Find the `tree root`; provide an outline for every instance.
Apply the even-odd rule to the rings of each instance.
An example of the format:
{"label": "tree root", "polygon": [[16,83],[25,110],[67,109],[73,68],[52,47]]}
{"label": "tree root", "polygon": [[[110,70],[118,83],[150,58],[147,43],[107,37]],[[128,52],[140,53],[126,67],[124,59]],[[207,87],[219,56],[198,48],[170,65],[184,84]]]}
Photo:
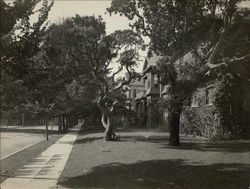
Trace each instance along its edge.
{"label": "tree root", "polygon": [[107,138],[105,135],[104,140],[106,141],[119,141],[120,140],[120,136],[117,135],[113,132],[112,132],[110,137]]}
{"label": "tree root", "polygon": [[112,141],[119,141],[120,140],[120,136],[117,135],[113,132],[112,131],[111,137]]}

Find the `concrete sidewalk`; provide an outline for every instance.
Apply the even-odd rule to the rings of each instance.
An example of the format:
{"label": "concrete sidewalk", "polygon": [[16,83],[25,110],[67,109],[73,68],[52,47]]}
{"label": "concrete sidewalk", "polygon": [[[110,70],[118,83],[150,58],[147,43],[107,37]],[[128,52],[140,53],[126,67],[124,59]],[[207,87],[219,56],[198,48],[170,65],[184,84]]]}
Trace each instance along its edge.
{"label": "concrete sidewalk", "polygon": [[63,170],[71,152],[74,143],[77,137],[78,133],[80,129],[80,125],[79,125],[71,129],[69,133],[64,136],[54,144],[44,151],[40,156],[36,158],[30,163],[25,165],[20,169],[16,172],[15,177],[5,180],[1,185],[1,189],[21,189],[19,188],[28,189],[40,189],[57,188],[57,182]]}

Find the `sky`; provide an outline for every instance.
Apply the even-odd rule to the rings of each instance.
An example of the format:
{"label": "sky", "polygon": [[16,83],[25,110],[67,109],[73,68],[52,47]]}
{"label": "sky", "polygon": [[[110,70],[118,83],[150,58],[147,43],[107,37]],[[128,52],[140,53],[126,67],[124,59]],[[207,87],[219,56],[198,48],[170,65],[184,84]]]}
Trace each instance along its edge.
{"label": "sky", "polygon": [[121,29],[128,29],[129,27],[128,23],[129,23],[128,19],[124,17],[122,17],[118,15],[113,15],[110,17],[109,13],[105,14],[106,10],[106,8],[110,7],[111,1],[105,0],[100,1],[96,1],[92,0],[93,1],[80,0],[76,1],[76,0],[71,1],[61,0],[56,0],[54,5],[50,11],[48,20],[55,22],[59,19],[77,15],[78,14],[81,16],[87,15],[90,16],[96,16],[101,15],[106,23],[106,30],[107,34],[109,34],[116,30]]}

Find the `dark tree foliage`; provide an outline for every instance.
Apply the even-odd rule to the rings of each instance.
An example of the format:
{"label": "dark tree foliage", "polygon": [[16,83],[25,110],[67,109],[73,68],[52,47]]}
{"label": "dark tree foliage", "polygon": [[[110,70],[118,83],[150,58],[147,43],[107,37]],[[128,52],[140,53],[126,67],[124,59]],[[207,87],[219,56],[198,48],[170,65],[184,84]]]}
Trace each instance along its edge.
{"label": "dark tree foliage", "polygon": [[[28,67],[30,63],[30,58],[39,51],[39,45],[42,39],[46,32],[46,20],[48,16],[49,11],[53,4],[53,2],[50,3],[46,0],[35,0],[15,1],[9,4],[1,0],[1,25],[0,29],[1,39],[1,49],[0,53],[1,57],[1,111],[19,110],[22,109],[20,105],[25,103],[25,101],[30,83],[30,79],[28,76]],[[36,13],[38,18],[35,23],[31,24],[29,18]],[[38,11],[34,11],[35,7],[40,3],[42,3],[41,7]]]}
{"label": "dark tree foliage", "polygon": [[[199,83],[206,81],[229,70],[233,64],[239,64],[239,62],[249,62],[249,10],[239,9],[238,4],[242,0],[160,0],[113,0],[107,12],[123,15],[131,20],[131,27],[141,34],[150,38],[150,49],[155,53],[164,57],[159,63],[160,68],[164,83],[169,85],[169,106],[168,110],[170,113],[169,119],[170,125],[170,145],[179,145],[179,125],[180,115],[185,98],[189,96]],[[193,55],[193,63],[180,65],[175,61],[189,52]],[[245,74],[243,79],[248,80],[250,77]]]}
{"label": "dark tree foliage", "polygon": [[[91,16],[82,17],[77,15],[74,17],[65,19],[62,23],[51,26],[50,30],[44,40],[43,49],[43,61],[47,62],[54,67],[55,75],[62,75],[58,77],[68,78],[71,82],[68,86],[68,91],[70,91],[70,95],[74,97],[76,101],[86,104],[96,102],[98,105],[102,113],[102,123],[105,129],[105,140],[113,140],[115,135],[113,131],[114,125],[114,119],[116,108],[121,100],[121,91],[124,85],[128,84],[131,80],[137,76],[133,68],[136,64],[136,61],[138,57],[138,51],[143,41],[139,35],[130,30],[116,31],[110,35],[106,35],[105,30],[105,24],[101,17],[96,18]],[[127,71],[129,75],[128,79],[115,80],[115,76],[124,69]],[[110,64],[118,64],[118,70],[112,70]]]}

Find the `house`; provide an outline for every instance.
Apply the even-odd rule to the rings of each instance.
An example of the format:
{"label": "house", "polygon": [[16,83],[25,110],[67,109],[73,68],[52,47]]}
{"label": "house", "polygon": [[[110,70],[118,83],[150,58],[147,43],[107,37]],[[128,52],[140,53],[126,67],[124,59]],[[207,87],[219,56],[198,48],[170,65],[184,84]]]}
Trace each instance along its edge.
{"label": "house", "polygon": [[157,61],[161,59],[161,57],[159,56],[153,56],[145,59],[142,72],[142,77],[144,85],[144,89],[141,93],[140,92],[136,98],[136,108],[137,116],[139,119],[139,123],[142,125],[146,125],[148,129],[149,128],[154,128],[158,127],[159,123],[159,115],[158,102],[160,95],[160,91],[159,76],[156,71],[156,67]]}
{"label": "house", "polygon": [[136,105],[135,100],[138,95],[139,94],[144,91],[144,84],[142,79],[140,78],[138,78],[134,80],[129,84],[125,86],[126,92],[126,94],[125,92],[127,98],[126,103],[127,108],[130,110],[132,110],[136,112]]}

